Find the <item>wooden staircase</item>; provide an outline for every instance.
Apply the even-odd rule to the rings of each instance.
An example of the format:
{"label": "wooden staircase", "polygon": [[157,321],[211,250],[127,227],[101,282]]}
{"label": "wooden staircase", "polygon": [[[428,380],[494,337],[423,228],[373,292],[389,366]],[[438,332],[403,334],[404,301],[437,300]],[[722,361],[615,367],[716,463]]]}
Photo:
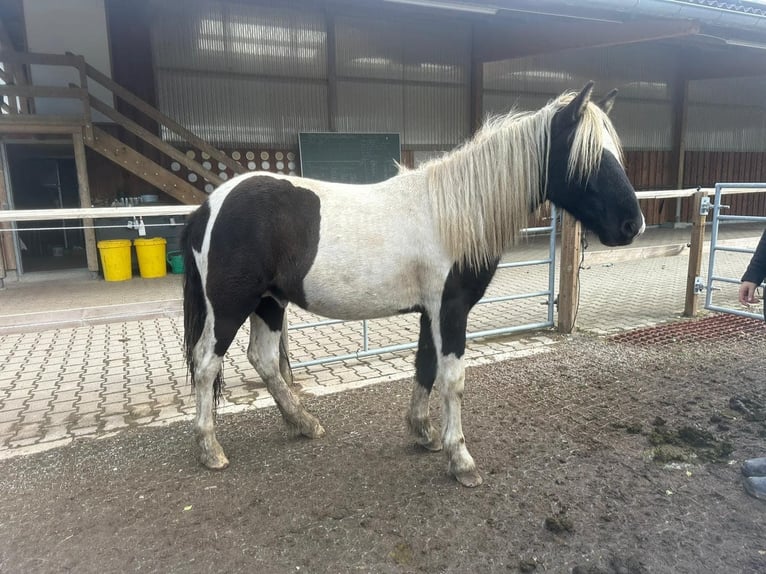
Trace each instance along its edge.
{"label": "wooden staircase", "polygon": [[[243,166],[85,62],[84,57],[71,54],[44,54],[19,52],[12,49],[8,41],[0,41],[3,49],[0,53],[0,136],[45,135],[71,136],[77,168],[81,205],[86,208],[92,205],[86,162],[85,147],[89,148],[148,183],[164,194],[184,204],[201,204],[208,194],[163,166],[176,162],[196,174],[201,185],[208,183],[217,186],[224,182],[220,176],[140,124],[122,114],[114,107],[88,93],[89,81],[101,85],[111,93],[115,104],[126,104],[136,111],[142,123],[157,125],[160,130],[173,134],[173,139],[183,143],[184,148],[195,151],[194,158],[206,156],[216,164],[221,163],[236,174],[247,172]],[[55,66],[76,70],[79,81],[65,86],[43,86],[30,84],[28,69],[30,65]],[[75,101],[78,112],[71,115],[53,115],[36,113],[36,101],[42,98]],[[98,268],[95,234],[90,222],[84,221],[88,268],[95,272]],[[129,139],[146,144],[139,150],[113,135],[111,131],[136,136]],[[109,128],[106,124],[94,124],[92,117],[94,111],[109,119],[118,129]],[[4,188],[4,178],[0,177],[0,210],[8,193]],[[142,153],[143,149],[154,150],[159,157],[159,163]],[[0,156],[0,176],[5,167]]]}
{"label": "wooden staircase", "polygon": [[[208,182],[216,186],[223,182],[218,174],[208,169],[136,122],[117,111],[114,107],[100,100],[88,92],[88,81],[94,82],[108,89],[116,101],[121,100],[184,142],[186,148],[197,151],[194,157],[199,157],[203,152],[216,161],[224,164],[236,174],[247,171],[244,167],[85,62],[82,56],[26,53],[3,50],[0,54],[3,71],[0,77],[4,82],[0,87],[0,134],[72,134],[73,138],[80,135],[83,144],[155,187],[162,192],[184,204],[200,204],[206,197],[205,193],[163,166],[100,127],[92,121],[93,110],[105,116],[126,133],[132,134],[158,152],[164,160],[177,162],[198,175],[203,183]],[[77,70],[80,81],[67,87],[30,85],[25,80],[24,66],[39,65],[69,67]],[[55,116],[35,113],[36,98],[53,98],[80,101],[81,113],[70,116]]]}

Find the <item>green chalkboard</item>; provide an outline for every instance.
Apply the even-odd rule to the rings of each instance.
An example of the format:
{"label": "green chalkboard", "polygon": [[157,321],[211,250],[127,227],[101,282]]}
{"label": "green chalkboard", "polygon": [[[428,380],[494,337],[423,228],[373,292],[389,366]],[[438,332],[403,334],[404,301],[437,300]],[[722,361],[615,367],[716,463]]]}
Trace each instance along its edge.
{"label": "green chalkboard", "polygon": [[315,133],[305,132],[299,134],[299,146],[302,176],[327,181],[359,184],[380,182],[390,178],[397,174],[396,162],[400,162],[400,143],[399,134],[391,133],[346,133],[324,132]]}

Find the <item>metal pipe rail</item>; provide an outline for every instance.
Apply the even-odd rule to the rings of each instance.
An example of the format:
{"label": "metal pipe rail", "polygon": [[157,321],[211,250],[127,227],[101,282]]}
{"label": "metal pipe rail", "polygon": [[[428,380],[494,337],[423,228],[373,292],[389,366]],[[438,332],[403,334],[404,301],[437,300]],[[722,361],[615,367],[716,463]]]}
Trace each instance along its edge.
{"label": "metal pipe rail", "polygon": [[[467,333],[466,338],[470,340],[488,337],[513,334],[552,327],[554,311],[556,224],[556,209],[552,205],[551,226],[528,228],[521,231],[525,234],[547,232],[551,235],[548,246],[549,252],[549,257],[545,259],[539,259],[520,262],[511,262],[498,264],[498,269],[506,269],[538,265],[549,265],[548,282],[548,289],[529,293],[482,298],[477,304],[483,305],[501,302],[547,296],[547,316],[545,321],[514,326],[510,326]],[[403,351],[417,348],[417,343],[413,342],[374,348],[369,347],[369,322],[365,320],[362,323],[362,341],[360,350],[355,352],[292,363],[294,368],[313,366],[347,360],[354,360],[370,356]],[[288,330],[294,330],[318,327],[337,324],[346,322],[339,320],[323,320],[290,326]]]}
{"label": "metal pipe rail", "polygon": [[754,253],[754,249],[723,246],[718,245],[719,224],[724,221],[762,222],[766,225],[766,217],[731,215],[721,215],[721,210],[727,207],[721,204],[721,196],[728,193],[757,193],[766,192],[766,184],[760,183],[719,183],[714,187],[713,217],[705,299],[705,309],[761,320],[764,316],[760,313],[754,313],[713,304],[712,299],[713,290],[717,290],[713,286],[714,282],[734,284],[739,284],[740,280],[736,278],[726,277],[715,274],[716,252]]}

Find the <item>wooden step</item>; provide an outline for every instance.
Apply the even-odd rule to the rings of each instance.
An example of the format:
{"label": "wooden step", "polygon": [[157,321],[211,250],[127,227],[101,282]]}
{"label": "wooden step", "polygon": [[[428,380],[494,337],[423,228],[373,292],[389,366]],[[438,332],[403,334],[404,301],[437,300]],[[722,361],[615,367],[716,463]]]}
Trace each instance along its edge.
{"label": "wooden step", "polygon": [[86,145],[95,151],[151,184],[160,190],[185,204],[195,205],[200,204],[206,200],[208,195],[158,164],[149,159],[102,130],[93,126],[93,141],[85,141]]}

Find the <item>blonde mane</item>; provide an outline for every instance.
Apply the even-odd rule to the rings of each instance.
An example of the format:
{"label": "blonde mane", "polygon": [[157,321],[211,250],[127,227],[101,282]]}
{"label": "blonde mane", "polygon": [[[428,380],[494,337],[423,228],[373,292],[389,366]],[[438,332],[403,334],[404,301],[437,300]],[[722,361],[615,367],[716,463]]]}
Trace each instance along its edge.
{"label": "blonde mane", "polygon": [[[537,208],[547,191],[546,173],[548,165],[551,122],[554,115],[575,97],[576,93],[566,93],[535,112],[514,112],[488,119],[473,138],[460,147],[442,157],[423,164],[418,170],[426,174],[433,211],[444,246],[459,266],[479,267],[500,258],[505,251],[516,243],[527,224],[529,214]],[[598,106],[589,101],[574,136],[566,174],[569,180],[585,180],[598,170],[606,134],[612,137],[622,163],[619,139],[608,117]]]}

